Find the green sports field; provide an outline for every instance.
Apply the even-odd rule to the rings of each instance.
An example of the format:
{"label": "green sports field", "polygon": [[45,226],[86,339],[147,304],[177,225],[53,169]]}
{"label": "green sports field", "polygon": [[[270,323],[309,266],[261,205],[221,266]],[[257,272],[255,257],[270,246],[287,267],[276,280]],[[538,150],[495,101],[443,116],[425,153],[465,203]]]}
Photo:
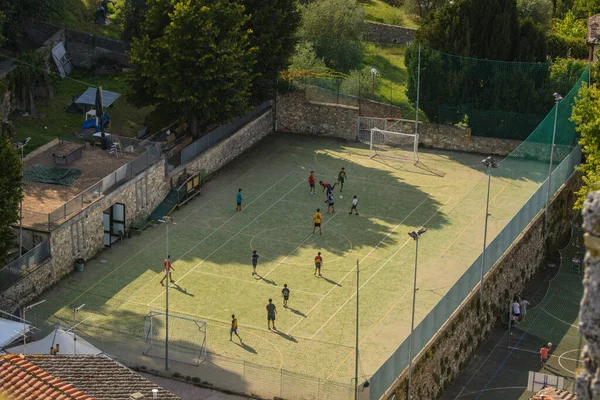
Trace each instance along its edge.
{"label": "green sports field", "polygon": [[[242,372],[234,368],[241,362],[317,377],[323,381],[350,383],[354,370],[356,263],[360,262],[360,376],[370,377],[409,334],[415,245],[406,233],[424,226],[430,230],[420,239],[416,324],[423,318],[481,253],[487,182],[480,155],[422,149],[419,164],[387,158],[370,159],[367,145],[317,137],[279,134],[271,136],[223,169],[206,184],[201,195],[172,215],[176,224],[169,227],[169,246],[176,283],[169,288],[169,313],[207,321],[208,364],[219,366],[210,372],[228,377],[220,381],[232,386]],[[166,251],[165,225],[157,225],[103,252],[86,264],[85,272],[72,274],[42,296],[47,302],[37,307],[38,323],[79,323],[78,332],[107,352],[126,359],[126,353],[142,355],[144,319],[150,310],[165,311],[165,288],[159,284]],[[547,172],[547,165],[524,161],[519,165],[507,165],[501,177],[492,177],[488,242],[493,238],[540,185]],[[323,235],[312,234],[312,216],[317,207],[325,208],[324,193],[309,194],[307,178],[312,169],[319,180],[333,183],[341,166],[346,168],[348,177],[342,193],[335,187],[336,213],[324,215]],[[277,331],[267,331],[266,304],[271,297],[277,306]],[[243,345],[229,341],[230,316],[234,312],[238,318]],[[324,257],[323,278],[314,277],[314,257],[320,251]],[[185,367],[185,374],[208,380],[209,372],[194,369],[205,367]],[[238,188],[244,189],[244,211],[235,212],[235,198]],[[292,290],[288,309],[282,307],[281,290],[285,283]],[[253,276],[250,258],[252,248],[259,252],[258,276]],[[348,215],[353,194],[358,196],[360,216]],[[194,341],[193,333],[172,332],[179,341]],[[84,304],[83,309],[74,316],[71,309]]]}

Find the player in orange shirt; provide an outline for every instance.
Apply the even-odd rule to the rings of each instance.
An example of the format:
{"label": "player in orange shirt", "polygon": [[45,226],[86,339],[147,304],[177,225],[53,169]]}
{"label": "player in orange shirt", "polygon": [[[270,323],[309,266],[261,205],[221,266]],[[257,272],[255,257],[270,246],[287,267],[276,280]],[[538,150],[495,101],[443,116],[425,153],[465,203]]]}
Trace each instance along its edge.
{"label": "player in orange shirt", "polygon": [[546,366],[547,359],[549,358],[549,352],[552,346],[551,342],[547,344],[544,344],[542,348],[540,350],[540,356],[542,368],[545,368]]}
{"label": "player in orange shirt", "polygon": [[[171,283],[175,283],[173,280],[171,275],[171,271],[174,270],[171,263],[170,259],[170,255],[168,255],[163,264],[163,273],[166,273],[168,268],[168,276]],[[165,274],[162,279],[161,278],[160,284],[164,286],[164,280],[166,279],[167,275]]]}

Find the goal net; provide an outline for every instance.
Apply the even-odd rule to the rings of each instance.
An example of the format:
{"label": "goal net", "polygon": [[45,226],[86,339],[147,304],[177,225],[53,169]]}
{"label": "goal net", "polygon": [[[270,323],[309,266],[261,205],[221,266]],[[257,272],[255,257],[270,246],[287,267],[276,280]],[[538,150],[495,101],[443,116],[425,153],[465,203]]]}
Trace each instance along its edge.
{"label": "goal net", "polygon": [[418,134],[413,134],[382,130],[378,128],[371,128],[369,138],[370,158],[378,157],[405,160],[410,160],[415,164],[419,162],[418,149]]}
{"label": "goal net", "polygon": [[[196,365],[205,360],[207,355],[206,342],[207,326],[205,321],[168,314],[168,356],[169,360]],[[152,311],[145,318],[144,330],[145,340],[143,354],[152,357],[165,358],[166,354],[167,340],[167,333],[166,324],[167,316],[164,312]]]}

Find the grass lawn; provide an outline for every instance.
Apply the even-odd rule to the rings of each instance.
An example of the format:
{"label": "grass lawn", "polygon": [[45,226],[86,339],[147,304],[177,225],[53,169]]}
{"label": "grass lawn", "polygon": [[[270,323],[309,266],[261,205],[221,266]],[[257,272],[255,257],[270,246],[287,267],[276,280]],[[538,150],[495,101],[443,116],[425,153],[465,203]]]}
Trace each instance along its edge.
{"label": "grass lawn", "polygon": [[[409,334],[415,246],[406,233],[425,225],[429,230],[420,243],[416,321],[420,322],[441,299],[481,252],[487,181],[478,155],[437,151],[421,151],[419,164],[369,156],[368,145],[309,136],[280,134],[269,136],[246,155],[233,161],[203,188],[202,195],[172,215],[176,224],[168,229],[169,250],[174,268],[169,300],[170,313],[207,322],[209,361],[195,367],[174,362],[169,371],[199,377],[231,389],[273,397],[343,400],[351,398],[351,393],[321,391],[317,385],[329,382],[349,383],[354,371],[356,262],[360,260],[360,332],[361,376],[371,376]],[[150,310],[164,311],[166,288],[160,285],[166,243],[165,226],[153,226],[140,235],[116,244],[86,263],[86,271],[70,275],[40,297],[48,301],[36,308],[38,326],[43,329],[60,320],[69,327],[78,322],[77,333],[112,355],[138,365],[162,369],[164,360],[144,356],[144,318]],[[492,178],[488,237],[491,241],[538,188],[547,170],[545,164],[525,161],[516,168],[502,168],[506,176]],[[334,190],[336,213],[324,215],[322,235],[313,233],[312,216],[318,206],[326,212],[323,192],[311,196],[306,180],[310,170],[315,170],[317,179],[332,182],[343,165],[349,175],[342,192],[339,184]],[[169,354],[181,361],[193,362],[192,348],[202,339],[197,332],[182,327],[170,330],[172,345]],[[267,330],[265,305],[270,297],[277,304],[277,331]],[[238,317],[243,344],[234,336],[234,343],[228,341],[231,314]],[[238,188],[244,189],[244,212],[235,212],[233,201]],[[324,259],[322,277],[315,276],[313,259],[321,251]],[[250,250],[259,251],[258,275],[251,275]],[[284,283],[291,289],[289,308],[283,308],[281,292]],[[348,215],[353,194],[358,196],[360,216]],[[156,338],[164,337],[164,324],[158,319],[151,329]],[[279,369],[307,375],[302,380]],[[86,305],[74,318],[72,309],[82,304]],[[388,155],[402,155],[402,150],[392,150]],[[154,356],[163,355],[159,346]]]}
{"label": "grass lawn", "polygon": [[398,7],[394,7],[381,0],[359,0],[359,1],[366,13],[366,20],[369,21],[412,28],[419,28],[419,18],[417,15],[413,14],[406,10],[406,6]]}
{"label": "grass lawn", "polygon": [[21,140],[26,137],[32,137],[32,141],[25,149],[29,152],[59,136],[71,136],[75,133],[80,133],[84,118],[82,114],[66,112],[65,108],[70,102],[73,96],[81,94],[90,86],[96,87],[101,86],[106,90],[118,92],[123,95],[109,108],[105,112],[111,116],[112,120],[109,130],[126,136],[134,136],[143,125],[145,116],[150,112],[152,108],[145,108],[139,109],[128,103],[123,96],[128,89],[128,85],[117,76],[87,76],[84,71],[76,70],[69,78],[59,81],[56,86],[55,97],[49,100],[37,103],[37,117],[24,117],[18,114],[12,116],[17,132],[16,140]]}
{"label": "grass lawn", "polygon": [[106,25],[98,25],[94,23],[95,15],[95,11],[100,2],[97,0],[62,0],[62,7],[56,10],[48,17],[48,22],[76,30],[117,40],[120,40],[121,28],[119,24],[115,23],[116,13],[120,4],[125,0],[115,0],[116,7],[109,3],[109,10],[112,10],[109,14],[110,22]]}

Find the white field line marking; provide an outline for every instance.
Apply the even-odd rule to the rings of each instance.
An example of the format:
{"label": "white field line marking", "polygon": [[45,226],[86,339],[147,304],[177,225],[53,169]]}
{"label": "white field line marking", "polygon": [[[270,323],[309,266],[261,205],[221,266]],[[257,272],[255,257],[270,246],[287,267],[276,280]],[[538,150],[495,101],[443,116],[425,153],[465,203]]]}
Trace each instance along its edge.
{"label": "white field line marking", "polygon": [[[360,290],[369,283],[370,280],[376,276],[381,269],[387,265],[389,261],[413,239],[409,238],[376,270],[358,289]],[[352,299],[356,296],[356,293],[353,293],[330,317],[311,337],[312,338],[318,334],[338,313]],[[442,205],[436,211],[422,226],[422,227],[426,225],[430,220],[436,216],[439,212],[451,199],[450,198]]]}
{"label": "white field line marking", "polygon": [[[162,238],[165,234],[162,234],[150,242],[128,259],[122,263],[90,287],[84,292],[67,304],[67,306],[71,304],[83,296],[96,286],[136,257],[158,240]],[[291,171],[260,195],[249,203],[246,207],[249,206],[260,198],[279,183],[291,175],[294,171]],[[236,213],[226,221],[218,228],[213,231],[200,242],[197,245],[201,243],[217,231],[217,230],[239,214]],[[198,211],[205,208],[200,206],[190,213],[185,220],[182,221],[181,225],[190,220],[190,217]],[[156,278],[156,276],[142,285],[142,287]],[[225,189],[215,194],[218,195],[226,190]],[[133,293],[135,294],[141,287]]]}
{"label": "white field line marking", "polygon": [[[254,284],[257,282],[253,282],[245,279],[229,276],[211,273],[199,270],[193,272],[196,274],[200,274],[219,278],[233,280],[243,282],[249,284]],[[304,291],[298,289],[294,289],[294,293],[295,292],[321,297],[323,296],[323,295],[319,293]],[[282,286],[276,285],[270,285],[270,286],[278,288],[282,288]]]}
{"label": "white field line marking", "polygon": [[565,324],[578,329],[579,327],[563,320],[555,316],[549,312],[544,308],[542,308],[542,312],[543,311],[550,316],[555,319]]}
{"label": "white field line marking", "polygon": [[499,387],[495,388],[491,388],[483,390],[465,393],[465,394],[457,396],[456,398],[460,397],[465,396],[476,394],[483,392],[499,390],[507,390],[514,389],[521,390],[525,390],[528,388],[526,387]]}
{"label": "white field line marking", "polygon": [[[364,261],[371,254],[393,233],[394,233],[397,228],[401,226],[403,222],[411,216],[424,202],[428,200],[430,196],[428,194],[405,218],[381,239],[377,245],[370,250],[363,258],[360,262]],[[292,330],[316,308],[334,289],[338,287],[337,285],[331,288],[306,314],[305,316],[300,318],[288,331],[287,334],[290,334]],[[338,283],[342,282],[356,269],[355,265]]]}
{"label": "white field line marking", "polygon": [[[199,262],[190,270],[183,275],[178,279],[177,279],[176,283],[184,279],[187,275],[193,271],[202,264],[210,257],[222,248],[228,243],[236,237],[241,232],[253,223],[259,218],[266,213],[273,207],[280,202],[282,198],[283,198],[295,190],[299,186],[304,183],[304,179],[297,184],[293,188],[287,192],[279,199],[262,212],[251,221],[242,228],[241,228],[239,232],[233,235],[226,241]],[[164,290],[152,300],[147,304],[149,305],[164,294]]]}
{"label": "white field line marking", "polygon": [[[581,361],[573,358],[565,357],[563,355],[569,352],[574,352],[579,351],[578,349],[574,349],[572,350],[568,350],[559,355],[554,354],[550,354],[549,357],[552,358],[552,357],[574,362]],[[508,348],[516,350],[530,353],[539,355],[539,351],[534,351],[516,347],[510,346]]]}
{"label": "white field line marking", "polygon": [[[202,239],[184,253],[180,255],[177,259],[173,261],[173,265],[178,260],[182,259],[186,255],[209,238],[239,214],[237,212],[229,218],[218,227],[209,234]],[[267,189],[257,197],[245,206],[246,208],[266,194],[270,190],[274,187],[280,182],[287,178],[292,172],[289,173]],[[149,283],[164,275],[161,273],[159,273],[144,283],[127,298],[128,299],[136,294],[146,285]],[[189,220],[189,215],[188,218],[183,221]],[[136,255],[140,253],[138,252]]]}
{"label": "white field line marking", "polygon": [[[272,272],[280,265],[286,260],[302,246],[312,237],[316,234],[312,233],[307,236],[300,244],[298,244],[296,248],[287,255],[280,261],[265,275],[262,277],[266,277]],[[327,219],[327,220],[324,224],[323,222],[323,227],[337,215],[341,212],[337,212],[332,217]],[[256,283],[259,283],[263,280],[260,280]]]}

